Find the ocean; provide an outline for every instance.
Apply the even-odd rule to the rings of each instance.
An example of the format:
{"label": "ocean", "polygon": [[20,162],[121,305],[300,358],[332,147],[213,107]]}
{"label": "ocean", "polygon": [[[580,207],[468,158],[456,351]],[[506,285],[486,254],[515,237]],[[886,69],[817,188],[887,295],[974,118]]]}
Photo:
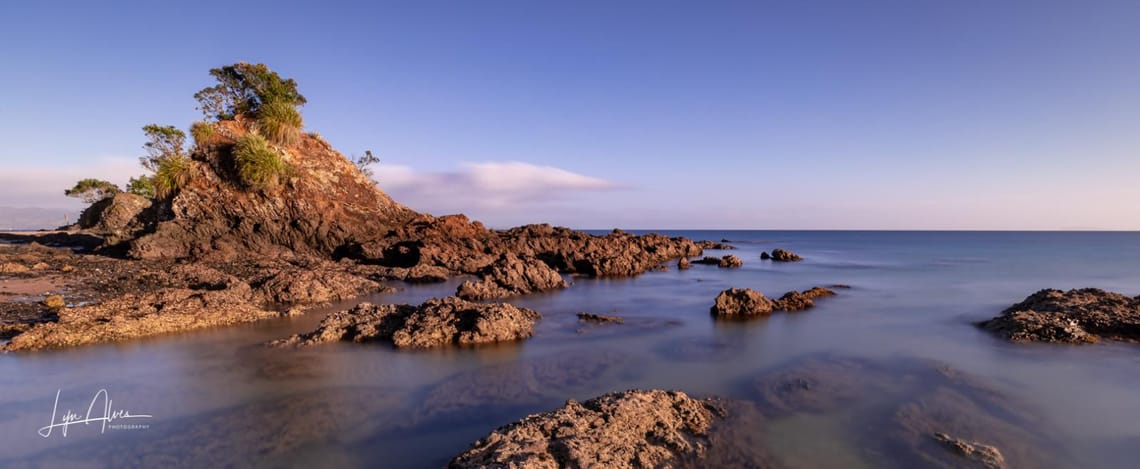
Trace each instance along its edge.
{"label": "ocean", "polygon": [[[756,432],[778,465],[789,467],[912,467],[888,436],[907,409],[933,407],[922,383],[931,379],[913,370],[926,364],[965,375],[982,384],[970,391],[1001,396],[1011,409],[983,408],[993,422],[1033,422],[1026,431],[1055,467],[1134,467],[1140,451],[1140,345],[1109,343],[1086,346],[1006,343],[973,326],[1041,288],[1097,287],[1132,295],[1140,294],[1140,232],[658,231],[694,239],[729,240],[736,251],[707,251],[708,255],[735,254],[745,262],[739,270],[700,265],[623,279],[573,278],[569,289],[508,300],[544,314],[531,340],[492,347],[412,352],[377,344],[335,344],[298,350],[269,349],[263,342],[314,329],[324,314],[351,304],[333,305],[303,316],[185,334],[66,350],[0,355],[0,466],[233,466],[440,467],[475,440],[519,418],[612,391],[639,388],[677,389],[695,395],[755,401],[764,378],[804,363],[857,363],[861,379],[880,379],[881,384],[859,384],[840,406],[768,415]],[[717,321],[708,312],[717,293],[730,287],[753,288],[775,298],[787,291],[837,284],[851,286],[816,302],[816,308],[747,321]],[[115,420],[140,427],[103,428],[100,422],[43,432],[67,408],[85,416],[93,399],[144,417]],[[368,297],[368,301],[410,303],[453,293],[459,279],[439,285],[399,285],[401,292]],[[760,253],[780,246],[806,258],[797,264],[760,261]],[[579,311],[622,316],[624,325],[588,325],[577,322]]]}

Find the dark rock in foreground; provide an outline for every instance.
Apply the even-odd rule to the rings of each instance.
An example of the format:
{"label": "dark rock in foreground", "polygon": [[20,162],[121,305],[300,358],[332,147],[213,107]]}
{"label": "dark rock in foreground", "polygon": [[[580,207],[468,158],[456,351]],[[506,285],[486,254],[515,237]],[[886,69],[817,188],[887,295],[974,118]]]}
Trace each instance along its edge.
{"label": "dark rock in foreground", "polygon": [[768,260],[768,259],[779,262],[790,262],[803,261],[802,257],[788,250],[778,248],[773,250],[770,254],[764,251],[761,255],[761,259]]}
{"label": "dark rock in foreground", "polygon": [[591,313],[586,313],[577,313],[578,320],[581,322],[598,323],[596,324],[610,323],[621,324],[625,322],[621,317],[602,315]]}
{"label": "dark rock in foreground", "polygon": [[716,298],[714,304],[710,310],[712,315],[724,317],[743,317],[768,315],[775,311],[799,311],[813,307],[815,298],[836,295],[833,291],[820,287],[816,287],[802,292],[791,291],[785,294],[778,300],[771,300],[757,290],[734,288],[722,291]]}
{"label": "dark rock in foreground", "polygon": [[563,407],[554,411],[535,415],[498,429],[473,444],[471,448],[451,461],[450,468],[515,467],[542,468],[575,467],[645,468],[673,466],[683,462],[703,459],[708,451],[710,430],[714,422],[723,417],[723,410],[711,401],[692,398],[681,392],[653,390],[649,391],[633,390],[604,395],[581,403],[570,401]]}
{"label": "dark rock in foreground", "polygon": [[981,327],[1013,342],[1095,343],[1102,339],[1118,340],[1134,342],[1140,341],[1140,299],[1092,288],[1063,291],[1052,289],[1041,290],[1003,311],[1001,316],[977,323]]}
{"label": "dark rock in foreground", "polygon": [[567,284],[559,273],[540,260],[533,258],[522,259],[510,253],[504,255],[480,272],[481,281],[466,281],[457,288],[456,296],[469,300],[482,300],[512,296],[557,289],[567,288]]}
{"label": "dark rock in foreground", "polygon": [[337,312],[324,319],[316,331],[271,342],[271,346],[304,346],[337,341],[360,342],[386,341],[398,348],[424,349],[452,345],[477,345],[526,339],[532,335],[535,322],[541,317],[535,311],[503,303],[495,304],[474,303],[453,297],[431,299],[419,306],[403,305],[378,305],[363,303],[349,310]]}

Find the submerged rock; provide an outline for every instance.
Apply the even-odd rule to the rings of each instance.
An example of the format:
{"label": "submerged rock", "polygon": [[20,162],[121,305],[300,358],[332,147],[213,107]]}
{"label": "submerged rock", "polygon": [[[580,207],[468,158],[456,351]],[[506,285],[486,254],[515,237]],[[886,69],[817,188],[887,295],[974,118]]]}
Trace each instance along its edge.
{"label": "submerged rock", "polygon": [[578,320],[581,322],[585,322],[599,324],[609,323],[620,324],[624,323],[624,319],[616,316],[609,316],[583,312],[577,314]]}
{"label": "submerged rock", "polygon": [[977,324],[982,328],[1014,342],[1096,343],[1102,338],[1135,342],[1140,341],[1140,299],[1092,288],[1063,291],[1052,289],[1045,289],[1032,294],[1023,301],[1004,310],[1000,316]]}
{"label": "submerged rock", "polygon": [[959,454],[968,461],[973,463],[980,467],[987,469],[1003,469],[1007,467],[1003,456],[997,448],[977,442],[972,442],[952,437],[944,433],[936,433],[933,438],[948,448]]}
{"label": "submerged rock", "polygon": [[714,250],[730,250],[737,249],[733,246],[727,244],[726,245],[727,241],[717,242],[709,240],[695,242],[699,247],[703,249]]}
{"label": "submerged rock", "polygon": [[686,270],[690,268],[691,268],[691,264],[689,260],[687,258],[683,257],[677,261],[677,266],[678,270]]}
{"label": "submerged rock", "polygon": [[814,307],[814,300],[820,297],[827,296],[832,296],[836,294],[834,291],[821,287],[812,287],[814,288],[801,292],[792,291],[786,293],[776,301],[775,309],[792,312],[796,311],[800,311]]}
{"label": "submerged rock", "polygon": [[723,410],[712,401],[695,399],[679,391],[633,390],[608,394],[580,403],[572,400],[560,409],[531,416],[496,430],[473,444],[471,448],[451,461],[450,468],[515,467],[555,468],[562,467],[610,467],[614,468],[669,467],[683,462],[703,459],[710,448],[709,437],[713,423],[723,417]]}
{"label": "submerged rock", "polygon": [[705,257],[691,262],[693,263],[707,265],[716,265],[722,268],[737,268],[742,266],[743,264],[742,260],[738,257],[734,255],[725,255],[720,258],[712,257]]}
{"label": "submerged rock", "polygon": [[468,300],[482,300],[512,296],[557,289],[567,288],[567,284],[560,274],[545,263],[535,258],[522,259],[510,253],[503,255],[494,263],[480,271],[481,281],[466,281],[457,288],[456,296]]}
{"label": "submerged rock", "polygon": [[386,341],[398,348],[424,349],[452,345],[475,345],[526,339],[532,335],[535,322],[540,318],[540,313],[504,303],[492,304],[473,303],[454,297],[429,300],[419,306],[363,303],[351,309],[334,313],[323,320],[315,331],[271,342],[270,346],[304,346],[336,341],[359,342]]}

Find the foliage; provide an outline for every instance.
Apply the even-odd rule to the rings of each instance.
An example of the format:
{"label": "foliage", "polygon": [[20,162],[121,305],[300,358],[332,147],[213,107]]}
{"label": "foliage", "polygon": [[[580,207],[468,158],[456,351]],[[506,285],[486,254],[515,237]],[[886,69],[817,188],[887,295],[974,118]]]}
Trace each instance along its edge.
{"label": "foliage", "polygon": [[145,175],[130,178],[127,185],[127,192],[141,196],[150,199],[156,199],[155,176]]}
{"label": "foliage", "polygon": [[155,196],[159,198],[166,198],[171,196],[178,190],[185,186],[189,182],[191,159],[185,155],[178,155],[162,159],[155,171],[153,182]]}
{"label": "foliage", "polygon": [[230,120],[242,115],[256,116],[264,105],[271,102],[282,102],[294,108],[306,104],[305,98],[297,92],[297,83],[292,79],[283,79],[264,64],[252,64],[242,62],[213,69],[209,73],[218,81],[215,86],[204,88],[194,95],[207,119],[220,120]]}
{"label": "foliage", "polygon": [[357,167],[366,177],[371,178],[373,175],[373,171],[371,165],[379,163],[379,158],[373,155],[370,150],[366,150],[363,156],[357,157],[352,160]]}
{"label": "foliage", "polygon": [[64,191],[66,196],[83,199],[85,203],[93,203],[115,195],[121,191],[118,186],[108,181],[90,178],[86,178],[77,182],[73,188]]}
{"label": "foliage", "polygon": [[156,172],[162,160],[176,156],[184,155],[184,148],[186,137],[185,133],[173,126],[161,126],[157,124],[150,124],[142,128],[149,141],[143,145],[148,155],[139,158],[141,165],[148,170]]}
{"label": "foliage", "polygon": [[269,101],[262,105],[257,114],[257,125],[260,133],[277,145],[292,146],[297,142],[300,136],[300,130],[303,124],[301,115],[293,105],[282,101]]}
{"label": "foliage", "polygon": [[202,148],[213,143],[213,138],[217,132],[213,125],[213,124],[203,121],[197,121],[191,124],[190,131],[194,141],[195,147]]}
{"label": "foliage", "polygon": [[251,133],[238,140],[234,150],[234,157],[240,179],[246,187],[258,189],[266,189],[276,186],[287,176],[289,168],[277,151],[273,149],[265,138],[256,133]]}

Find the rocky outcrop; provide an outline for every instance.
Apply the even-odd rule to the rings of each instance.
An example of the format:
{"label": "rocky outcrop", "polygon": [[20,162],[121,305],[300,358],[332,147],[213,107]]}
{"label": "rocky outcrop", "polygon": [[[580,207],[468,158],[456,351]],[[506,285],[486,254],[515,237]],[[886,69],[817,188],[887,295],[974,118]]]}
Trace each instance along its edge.
{"label": "rocky outcrop", "polygon": [[127,193],[119,193],[94,203],[82,212],[78,221],[78,228],[103,236],[107,239],[107,244],[115,244],[120,240],[129,238],[144,227],[139,218],[144,211],[151,207],[152,203],[149,199],[135,194]]}
{"label": "rocky outcrop", "polygon": [[587,313],[583,312],[577,314],[579,322],[599,324],[620,324],[624,323],[624,319],[620,317],[614,316],[601,315],[593,313]]}
{"label": "rocky outcrop", "polygon": [[772,313],[776,303],[764,296],[761,292],[749,289],[732,288],[721,292],[716,298],[714,305],[710,311],[715,316],[744,316],[767,315]]}
{"label": "rocky outcrop", "polygon": [[683,257],[678,260],[676,265],[678,270],[687,270],[691,268],[691,263],[687,258]]}
{"label": "rocky outcrop", "polygon": [[804,310],[814,306],[814,299],[825,296],[836,295],[833,291],[820,287],[816,287],[802,292],[792,291],[785,294],[777,300],[773,301],[757,290],[734,288],[722,291],[716,298],[713,305],[710,309],[711,314],[720,317],[745,317],[769,315],[775,311],[786,311],[791,312]]}
{"label": "rocky outcrop", "polygon": [[497,430],[474,443],[471,448],[451,461],[450,468],[513,467],[546,468],[573,467],[606,467],[615,468],[670,467],[703,459],[709,449],[710,428],[724,413],[713,401],[694,399],[679,391],[650,391],[632,390],[604,395],[581,403],[570,401],[562,408],[542,414],[533,415]]}
{"label": "rocky outcrop", "polygon": [[1092,288],[1063,291],[1052,289],[1045,289],[1032,294],[1023,301],[1004,310],[1000,316],[978,323],[981,328],[1014,342],[1096,343],[1101,339],[1140,342],[1140,299]]}
{"label": "rocky outcrop", "polygon": [[560,274],[545,263],[535,258],[522,259],[512,254],[508,253],[502,255],[497,261],[481,270],[479,274],[481,278],[479,281],[466,281],[457,288],[456,296],[468,300],[482,300],[512,296],[557,289],[566,288],[567,284]]}
{"label": "rocky outcrop", "polygon": [[317,330],[272,342],[271,346],[304,346],[336,341],[359,342],[383,341],[392,343],[397,348],[422,349],[453,345],[477,345],[526,339],[532,335],[535,322],[541,317],[535,311],[503,303],[495,304],[474,303],[453,297],[439,299],[432,299],[418,306],[406,305],[379,305],[363,303],[349,310],[334,313],[323,320]]}
{"label": "rocky outcrop", "polygon": [[701,241],[697,241],[696,243],[700,248],[708,250],[731,250],[736,249],[735,247],[730,245],[725,242],[717,242],[709,240],[705,240]]}
{"label": "rocky outcrop", "polygon": [[742,260],[738,257],[734,255],[725,255],[720,258],[712,257],[705,257],[691,262],[693,263],[707,265],[716,265],[722,268],[738,268],[743,266]]}
{"label": "rocky outcrop", "polygon": [[764,251],[761,255],[761,259],[767,260],[771,260],[779,262],[792,262],[803,261],[802,257],[790,251],[781,248],[777,248],[768,253]]}
{"label": "rocky outcrop", "polygon": [[128,294],[100,304],[59,310],[58,322],[40,323],[12,338],[3,350],[13,351],[76,346],[116,341],[253,321],[278,316],[277,312],[264,310],[249,300],[256,295],[246,283],[227,284],[221,289],[169,288],[150,294],[138,295]]}
{"label": "rocky outcrop", "polygon": [[277,270],[254,282],[254,286],[267,302],[277,304],[312,304],[333,302],[357,297],[365,294],[391,290],[371,280],[347,273],[327,268],[319,269],[291,267]]}
{"label": "rocky outcrop", "polygon": [[192,154],[187,184],[144,216],[151,225],[149,232],[130,242],[129,256],[144,259],[167,258],[219,259],[232,258],[235,254],[273,256],[298,254],[328,257],[347,244],[376,238],[415,217],[413,211],[393,201],[347,159],[323,140],[313,135],[302,135],[295,145],[281,148],[284,160],[291,170],[291,177],[278,187],[261,190],[248,190],[236,181],[231,153],[236,140],[248,133],[246,126],[236,120],[215,123],[215,138]]}
{"label": "rocky outcrop", "polygon": [[789,312],[800,311],[814,307],[814,300],[821,297],[836,295],[834,291],[821,287],[812,287],[814,288],[801,292],[793,291],[786,293],[775,302],[775,309]]}
{"label": "rocky outcrop", "polygon": [[933,435],[934,439],[949,449],[960,455],[968,462],[975,466],[987,469],[1003,469],[1007,467],[1005,460],[1000,451],[995,447],[976,442],[968,441],[952,437],[944,433],[937,433]]}

